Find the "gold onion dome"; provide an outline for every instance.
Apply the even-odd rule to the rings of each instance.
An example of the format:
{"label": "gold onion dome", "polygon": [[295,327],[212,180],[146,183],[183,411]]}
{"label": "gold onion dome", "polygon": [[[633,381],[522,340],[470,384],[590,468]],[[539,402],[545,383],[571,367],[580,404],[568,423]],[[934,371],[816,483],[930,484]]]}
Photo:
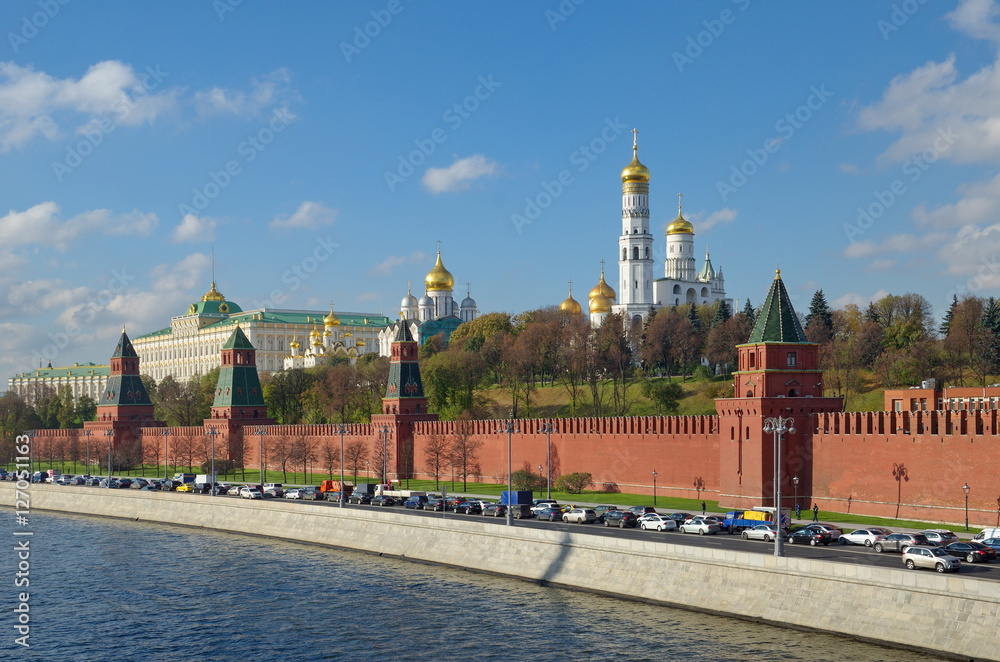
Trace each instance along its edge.
{"label": "gold onion dome", "polygon": [[623,184],[631,182],[648,183],[650,179],[650,174],[649,169],[638,160],[637,155],[637,146],[633,144],[633,160],[621,171],[621,179]]}
{"label": "gold onion dome", "polygon": [[683,218],[679,194],[678,210],[678,214],[675,220],[668,225],[666,231],[666,235],[679,234],[694,234],[694,229],[692,224]]}
{"label": "gold onion dome", "polygon": [[443,265],[440,251],[438,250],[436,264],[425,278],[426,291],[451,291],[454,286],[454,277]]}
{"label": "gold onion dome", "polygon": [[324,326],[328,327],[335,326],[339,326],[341,323],[339,319],[335,314],[331,308],[330,312],[324,319]]}
{"label": "gold onion dome", "polygon": [[328,329],[326,329],[323,334],[323,336],[328,337],[332,337],[333,333]]}
{"label": "gold onion dome", "polygon": [[225,297],[217,291],[215,282],[213,279],[210,290],[200,299],[204,302],[212,301],[223,302],[225,301]]}
{"label": "gold onion dome", "polygon": [[612,300],[601,293],[598,293],[597,295],[590,298],[589,307],[590,313],[611,313]]}
{"label": "gold onion dome", "polygon": [[310,333],[310,337],[314,338],[318,338],[321,334],[319,330],[315,329]]}
{"label": "gold onion dome", "polygon": [[292,340],[289,344],[289,348],[296,349],[300,347],[300,343],[296,340]]}
{"label": "gold onion dome", "polygon": [[572,288],[570,283],[568,296],[559,306],[560,311],[567,312],[571,314],[577,315],[582,313],[582,308],[579,302],[572,297]]}
{"label": "gold onion dome", "polygon": [[606,283],[603,270],[602,270],[599,283],[591,290],[588,296],[588,299],[592,300],[599,295],[602,295],[609,300],[614,301],[616,297],[615,291]]}

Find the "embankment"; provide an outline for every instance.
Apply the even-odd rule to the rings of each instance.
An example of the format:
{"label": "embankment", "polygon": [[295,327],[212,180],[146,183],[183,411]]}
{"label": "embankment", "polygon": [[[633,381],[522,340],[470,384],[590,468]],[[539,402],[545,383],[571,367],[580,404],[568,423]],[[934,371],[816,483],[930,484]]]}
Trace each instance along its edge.
{"label": "embankment", "polygon": [[[957,659],[1000,660],[996,626],[1000,619],[1000,584],[961,576],[881,568],[867,565],[828,562],[669,544],[658,539],[640,540],[502,525],[477,518],[431,518],[378,509],[347,509],[278,500],[256,501],[197,495],[35,485],[30,488],[31,509],[59,511],[199,527],[335,546],[521,578],[569,588],[762,621],[781,626],[820,630],[861,639],[948,655]],[[3,482],[0,489],[4,504],[14,505],[14,483]]]}

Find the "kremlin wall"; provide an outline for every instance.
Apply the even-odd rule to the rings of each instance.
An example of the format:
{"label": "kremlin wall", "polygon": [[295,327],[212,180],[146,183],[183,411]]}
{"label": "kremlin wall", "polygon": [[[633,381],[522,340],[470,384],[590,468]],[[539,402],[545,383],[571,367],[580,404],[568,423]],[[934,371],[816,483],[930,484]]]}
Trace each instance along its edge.
{"label": "kremlin wall", "polygon": [[[223,348],[219,384],[211,418],[200,428],[167,428],[153,417],[153,407],[139,378],[139,360],[124,330],[111,360],[111,376],[99,403],[97,421],[86,423],[84,430],[34,430],[34,458],[60,457],[53,447],[75,437],[80,449],[87,443],[96,459],[110,438],[116,453],[155,444],[163,448],[171,466],[181,466],[184,440],[214,438],[216,459],[228,458],[250,469],[260,466],[259,448],[277,439],[310,441],[316,449],[311,471],[321,472],[320,449],[330,443],[339,451],[341,441],[365,440],[373,459],[376,445],[389,447],[389,478],[434,478],[426,469],[425,449],[435,437],[451,442],[461,435],[478,443],[478,470],[469,473],[469,481],[507,483],[508,423],[512,468],[545,474],[551,457],[551,478],[574,472],[591,472],[595,489],[654,495],[653,472],[657,472],[655,495],[717,501],[722,509],[773,504],[774,435],[764,430],[768,417],[792,417],[795,430],[782,437],[782,503],[785,508],[819,506],[821,510],[956,523],[964,522],[965,496],[961,486],[969,485],[969,525],[992,525],[1000,514],[1000,485],[996,482],[998,410],[842,412],[842,399],[823,397],[817,344],[807,342],[778,273],[773,282],[748,343],[739,346],[739,370],[733,377],[738,397],[716,400],[716,416],[626,417],[444,422],[428,411],[417,359],[418,344],[405,324],[399,325],[390,353],[390,374],[382,410],[368,425],[277,425],[267,418],[253,348],[238,326]],[[268,459],[269,472],[281,469]],[[441,479],[448,482],[452,475],[447,468]]]}

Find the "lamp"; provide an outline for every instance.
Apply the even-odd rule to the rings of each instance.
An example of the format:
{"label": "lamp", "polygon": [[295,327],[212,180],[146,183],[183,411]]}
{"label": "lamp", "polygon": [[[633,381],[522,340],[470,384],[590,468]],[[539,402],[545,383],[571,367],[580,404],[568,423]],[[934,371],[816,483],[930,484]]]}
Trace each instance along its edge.
{"label": "lamp", "polygon": [[551,434],[554,432],[558,433],[559,431],[553,422],[550,421],[540,429],[545,432],[547,437],[547,452],[546,475],[546,489],[547,491],[546,498],[551,500]]}
{"label": "lamp", "polygon": [[969,484],[965,483],[962,488],[964,492],[965,498],[965,530],[968,531],[969,529],[968,504],[968,497],[970,490]]}
{"label": "lamp", "polygon": [[794,422],[791,417],[777,417],[765,418],[763,432],[773,434],[774,440],[774,458],[773,467],[774,471],[775,511],[775,524],[776,530],[774,556],[779,557],[784,556],[783,548],[781,500],[781,471],[782,467],[781,456],[781,446],[784,434],[795,434]]}
{"label": "lamp", "polygon": [[654,508],[657,504],[656,481],[658,474],[659,473],[655,470],[652,471],[653,487],[653,502]]}

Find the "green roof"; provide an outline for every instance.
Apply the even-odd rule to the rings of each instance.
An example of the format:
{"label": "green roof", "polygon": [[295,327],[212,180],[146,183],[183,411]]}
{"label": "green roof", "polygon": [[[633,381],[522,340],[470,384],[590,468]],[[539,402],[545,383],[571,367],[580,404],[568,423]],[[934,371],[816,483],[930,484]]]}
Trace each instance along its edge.
{"label": "green roof", "polygon": [[29,378],[27,379],[59,378],[87,376],[97,376],[106,377],[110,375],[110,365],[101,365],[89,363],[81,363],[71,367],[47,368],[40,369],[15,375],[14,379]]}
{"label": "green roof", "polygon": [[221,350],[242,349],[248,349],[253,350],[255,348],[248,339],[239,326],[237,326],[227,342],[222,346]]}
{"label": "green roof", "polygon": [[765,343],[769,342],[782,343],[809,343],[789,299],[778,270],[769,292],[758,314],[756,322],[747,344]]}
{"label": "green roof", "polygon": [[[322,329],[324,317],[328,314],[320,311],[261,310],[243,311],[223,317],[217,321],[205,325],[201,329],[221,329],[232,326],[238,322],[245,327],[254,322],[271,323],[294,325],[312,325]],[[344,313],[338,312],[337,316],[342,326],[353,327],[369,327],[380,329],[390,326],[394,321],[383,315],[379,315],[360,313]],[[172,335],[172,328],[169,327],[137,337],[144,339]]]}
{"label": "green roof", "polygon": [[126,357],[131,358],[139,358],[133,347],[131,341],[123,328],[123,330],[118,343],[111,358],[122,358]]}

